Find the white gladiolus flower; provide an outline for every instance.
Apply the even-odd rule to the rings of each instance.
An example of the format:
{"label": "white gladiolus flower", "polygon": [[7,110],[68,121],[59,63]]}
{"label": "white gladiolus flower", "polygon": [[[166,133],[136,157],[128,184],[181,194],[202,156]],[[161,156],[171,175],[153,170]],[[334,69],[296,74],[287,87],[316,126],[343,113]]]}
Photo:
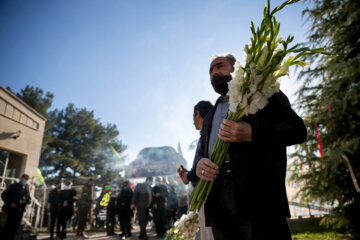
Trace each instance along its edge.
{"label": "white gladiolus flower", "polygon": [[283,65],[282,65],[277,73],[279,75],[285,74],[285,75],[289,77],[289,65],[285,64]]}
{"label": "white gladiolus flower", "polygon": [[229,108],[230,111],[233,112],[237,112],[237,108],[239,104],[237,103],[230,103]]}
{"label": "white gladiolus flower", "polygon": [[255,114],[258,110],[257,106],[252,102],[251,101],[248,112],[250,114]]}
{"label": "white gladiolus flower", "polygon": [[256,106],[258,110],[262,109],[266,106],[268,102],[267,98],[260,93],[261,92],[256,92],[253,96],[251,105],[252,104],[256,105]]}
{"label": "white gladiolus flower", "polygon": [[258,63],[258,66],[262,67],[264,64],[265,59],[268,53],[268,47],[266,46],[262,49],[262,53],[259,59],[258,60],[257,65]]}
{"label": "white gladiolus flower", "polygon": [[242,76],[243,78],[244,71],[241,66],[241,63],[238,61],[236,61],[234,65],[234,71],[231,73],[232,79],[237,81],[241,81]]}
{"label": "white gladiolus flower", "polygon": [[266,80],[262,90],[261,89],[261,93],[267,98],[270,98],[273,94],[279,92],[280,88],[280,84],[277,80],[277,77],[273,76],[271,76]]}
{"label": "white gladiolus flower", "polygon": [[289,78],[289,67],[291,62],[295,60],[293,59],[296,58],[292,55],[290,55],[288,59],[285,60],[283,65],[282,65],[277,73],[277,75],[281,75],[284,74],[288,76]]}

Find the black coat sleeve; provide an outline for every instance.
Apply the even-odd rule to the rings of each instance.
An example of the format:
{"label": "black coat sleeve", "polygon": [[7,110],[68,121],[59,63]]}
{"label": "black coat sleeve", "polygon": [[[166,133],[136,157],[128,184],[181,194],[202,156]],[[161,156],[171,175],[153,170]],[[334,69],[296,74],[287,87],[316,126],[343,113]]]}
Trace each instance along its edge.
{"label": "black coat sleeve", "polygon": [[11,205],[11,203],[13,203],[17,204],[17,199],[14,199],[14,196],[18,194],[17,191],[16,186],[15,184],[11,184],[8,188],[3,191],[1,195],[2,199],[6,205]]}
{"label": "black coat sleeve", "polygon": [[270,98],[267,106],[256,115],[258,115],[251,124],[252,126],[252,140],[253,144],[265,144],[270,143],[272,144],[289,146],[295,144],[301,143],[305,141],[307,137],[307,131],[305,125],[303,121],[295,112],[291,107],[288,98],[280,91],[279,93],[275,94]]}

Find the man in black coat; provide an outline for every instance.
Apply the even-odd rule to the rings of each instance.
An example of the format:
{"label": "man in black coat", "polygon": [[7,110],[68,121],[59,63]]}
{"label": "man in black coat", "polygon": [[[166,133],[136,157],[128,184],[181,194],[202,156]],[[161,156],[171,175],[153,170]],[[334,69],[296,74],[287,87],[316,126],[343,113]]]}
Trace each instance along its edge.
{"label": "man in black coat", "polygon": [[59,193],[61,190],[61,181],[57,181],[56,183],[56,187],[50,191],[48,199],[50,215],[50,238],[53,238],[54,232],[55,223],[57,219],[59,207]]}
{"label": "man in black coat", "polygon": [[57,236],[58,236],[63,239],[67,237],[66,234],[67,224],[68,222],[71,218],[74,212],[74,203],[77,199],[76,192],[76,190],[72,189],[72,183],[68,180],[65,184],[64,190],[62,190],[59,194],[59,213],[57,227]]}
{"label": "man in black coat", "polygon": [[153,206],[152,210],[154,218],[155,227],[157,235],[159,238],[163,237],[166,231],[167,217],[166,205],[168,197],[168,192],[167,187],[163,184],[162,183],[162,177],[156,177],[156,186],[153,187]]}
{"label": "man in black coat", "polygon": [[151,185],[153,181],[153,177],[147,177],[145,182],[143,183],[137,184],[134,190],[131,203],[131,209],[137,209],[137,215],[139,222],[140,230],[140,234],[139,238],[142,239],[148,239],[146,231],[146,227],[147,223],[149,220],[149,211],[152,201],[152,192]]}
{"label": "man in black coat", "polygon": [[13,240],[19,228],[25,209],[26,205],[30,203],[31,199],[30,200],[30,195],[27,184],[30,175],[24,174],[21,177],[19,182],[11,184],[9,187],[2,192],[1,196],[4,203],[2,210],[7,213],[7,219],[3,231],[1,238],[3,240]]}
{"label": "man in black coat", "polygon": [[[205,207],[206,224],[212,227],[215,240],[221,239],[258,240],[262,239],[271,240],[291,239],[286,219],[290,215],[285,184],[287,158],[286,153],[286,147],[295,144],[305,142],[307,135],[306,129],[302,119],[292,110],[288,98],[280,91],[268,99],[269,103],[261,110],[256,113],[243,117],[242,121],[236,122],[226,120],[229,105],[227,93],[228,89],[227,83],[231,78],[230,74],[234,69],[235,58],[230,54],[214,56],[210,65],[210,77],[214,90],[221,95],[213,108],[204,120],[200,143],[200,147],[196,161],[196,167],[194,173],[197,177],[206,181],[215,181]],[[209,160],[217,137],[230,143],[228,154],[221,169]]]}
{"label": "man in black coat", "polygon": [[130,187],[130,182],[128,181],[124,181],[122,185],[122,188],[117,198],[116,204],[117,206],[117,210],[119,218],[121,231],[121,237],[124,239],[131,236],[131,219],[133,216],[133,211],[131,208],[131,204],[133,193],[132,189]]}

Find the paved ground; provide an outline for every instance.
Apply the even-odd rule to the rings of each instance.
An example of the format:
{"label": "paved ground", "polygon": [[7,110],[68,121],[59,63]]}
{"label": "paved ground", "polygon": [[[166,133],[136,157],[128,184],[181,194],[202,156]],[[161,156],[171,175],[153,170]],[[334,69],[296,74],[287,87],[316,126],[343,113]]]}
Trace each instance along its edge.
{"label": "paved ground", "polygon": [[[100,240],[107,239],[112,240],[116,239],[118,240],[121,238],[119,237],[120,231],[118,230],[114,232],[117,234],[112,236],[107,236],[105,231],[103,232],[86,232],[87,236],[88,234],[88,239],[96,240]],[[154,240],[156,239],[161,240],[165,238],[157,238],[154,229],[150,226],[147,227],[147,232],[149,239],[150,240]],[[132,235],[130,238],[126,238],[126,240],[138,240],[139,238],[139,227],[140,226],[136,225],[134,230],[132,230]],[[50,237],[48,233],[38,233],[37,239],[42,240],[46,240],[50,239]],[[75,232],[68,232],[67,234],[67,238],[68,240],[73,239],[82,239],[84,238],[78,237],[77,237]]]}

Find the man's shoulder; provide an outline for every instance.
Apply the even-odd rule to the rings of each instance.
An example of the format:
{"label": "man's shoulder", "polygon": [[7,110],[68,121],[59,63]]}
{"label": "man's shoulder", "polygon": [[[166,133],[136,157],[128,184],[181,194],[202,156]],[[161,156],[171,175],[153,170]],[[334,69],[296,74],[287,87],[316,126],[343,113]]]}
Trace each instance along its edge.
{"label": "man's shoulder", "polygon": [[8,188],[10,190],[17,190],[22,189],[22,184],[20,183],[15,183],[11,184]]}
{"label": "man's shoulder", "polygon": [[289,100],[287,96],[280,90],[279,92],[274,94],[274,95],[269,98],[269,103],[276,103],[289,104]]}

